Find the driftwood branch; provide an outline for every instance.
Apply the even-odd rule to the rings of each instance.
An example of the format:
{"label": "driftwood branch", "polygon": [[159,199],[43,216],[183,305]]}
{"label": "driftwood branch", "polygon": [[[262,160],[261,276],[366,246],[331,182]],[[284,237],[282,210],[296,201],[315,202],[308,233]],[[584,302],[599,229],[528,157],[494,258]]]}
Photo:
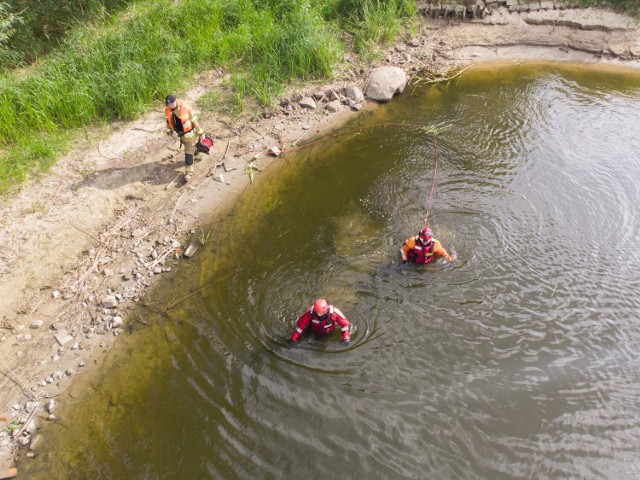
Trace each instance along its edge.
{"label": "driftwood branch", "polygon": [[221,166],[222,166],[226,173],[226,171],[227,171],[225,163],[227,155],[229,150],[230,145],[230,141],[229,139],[224,153],[220,161],[212,166],[206,176],[207,177],[214,175],[217,168]]}

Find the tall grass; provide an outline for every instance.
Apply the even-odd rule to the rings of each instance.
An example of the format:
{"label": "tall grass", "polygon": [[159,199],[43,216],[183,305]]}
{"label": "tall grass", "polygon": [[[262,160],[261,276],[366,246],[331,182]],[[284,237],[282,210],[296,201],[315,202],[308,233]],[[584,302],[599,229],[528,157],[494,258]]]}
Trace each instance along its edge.
{"label": "tall grass", "polygon": [[336,19],[342,28],[350,34],[354,49],[361,54],[370,54],[380,42],[386,43],[395,38],[400,31],[404,21],[417,15],[417,6],[415,0],[328,0],[324,7],[325,17]]}
{"label": "tall grass", "polygon": [[584,7],[593,6],[603,5],[607,5],[618,11],[623,12],[629,15],[634,17],[640,21],[640,0],[608,0],[604,2],[597,0],[581,0],[580,5]]}
{"label": "tall grass", "polygon": [[234,72],[232,103],[237,104],[244,96],[254,97],[261,105],[269,105],[291,79],[329,78],[343,51],[338,26],[348,26],[349,31],[367,42],[390,38],[397,31],[399,18],[411,14],[411,0],[180,0],[138,0],[116,16],[104,15],[103,20],[68,32],[59,49],[29,68],[0,75],[0,146],[2,153],[0,168],[0,192],[6,192],[10,185],[22,182],[31,171],[46,170],[65,149],[66,132],[88,128],[95,123],[136,117],[148,109],[153,102],[184,87],[196,72],[220,65]]}
{"label": "tall grass", "polygon": [[0,65],[0,70],[27,65],[58,47],[60,40],[66,32],[77,26],[101,19],[112,13],[117,13],[135,0],[25,0],[4,0],[7,9],[15,18],[19,19],[20,27],[11,33],[8,43],[8,50],[13,54],[9,57],[5,57]]}

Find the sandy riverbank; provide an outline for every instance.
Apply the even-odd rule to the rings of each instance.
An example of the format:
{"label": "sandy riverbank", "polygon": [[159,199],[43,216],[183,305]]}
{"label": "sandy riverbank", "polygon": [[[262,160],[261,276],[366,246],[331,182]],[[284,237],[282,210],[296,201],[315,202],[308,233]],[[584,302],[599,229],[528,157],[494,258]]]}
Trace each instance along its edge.
{"label": "sandy riverbank", "polygon": [[[358,65],[345,58],[336,80],[328,85],[310,85],[288,94],[293,109],[277,108],[263,119],[235,121],[203,112],[200,121],[216,140],[213,153],[197,166],[193,181],[185,185],[180,176],[184,154],[165,138],[162,106],[131,123],[117,123],[92,132],[45,177],[31,182],[2,204],[2,250],[0,254],[0,371],[0,427],[16,426],[0,439],[0,474],[10,466],[17,452],[25,453],[42,420],[56,413],[47,411],[51,400],[62,401],[75,375],[96,369],[129,321],[127,314],[157,279],[190,260],[183,255],[191,244],[196,248],[212,213],[222,211],[250,185],[248,169],[252,163],[262,171],[280,158],[264,153],[276,146],[285,153],[337,127],[362,112],[343,105],[339,112],[329,113],[322,103],[315,111],[298,107],[297,99],[330,90],[340,93],[348,86],[364,87],[374,65]],[[511,13],[504,7],[481,20],[470,22],[422,19],[420,33],[391,48],[379,64],[399,66],[411,77],[422,70],[445,72],[451,68],[486,61],[546,60],[583,63],[604,68],[640,68],[640,36],[634,22],[596,12],[582,24],[601,28],[579,29],[576,23],[559,24],[558,19],[567,19],[567,11],[555,11],[556,23],[527,23],[528,14]],[[183,97],[195,101],[203,92],[220,86],[225,73],[216,71],[201,76]],[[362,109],[376,108],[374,103],[365,102]],[[254,181],[260,182],[260,171],[254,170]],[[25,443],[20,449],[14,440]]]}

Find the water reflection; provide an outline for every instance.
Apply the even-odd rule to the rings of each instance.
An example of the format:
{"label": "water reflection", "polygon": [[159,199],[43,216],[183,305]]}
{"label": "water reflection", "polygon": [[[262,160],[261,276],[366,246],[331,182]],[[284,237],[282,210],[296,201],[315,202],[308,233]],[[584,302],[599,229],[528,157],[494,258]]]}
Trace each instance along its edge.
{"label": "water reflection", "polygon": [[[435,87],[404,96],[359,120],[365,126],[393,122],[307,149],[261,177],[214,233],[217,239],[167,290],[185,297],[164,317],[149,316],[153,325],[122,341],[100,384],[63,412],[75,428],[52,427],[46,432],[53,448],[31,465],[31,478],[35,478],[123,478],[635,478],[640,438],[637,310],[640,255],[633,246],[640,229],[638,214],[640,166],[638,136],[633,129],[640,121],[640,80],[636,77],[549,66],[468,72],[453,85]],[[439,262],[423,267],[402,267],[397,259],[400,243],[422,225],[433,172],[436,149],[431,135],[402,123],[449,126],[438,135],[440,166],[429,226],[457,260],[451,267]],[[317,296],[327,296],[358,327],[347,350],[334,338],[307,337],[300,347],[290,349],[285,342],[299,313]],[[166,291],[156,291],[158,303],[165,300]]]}

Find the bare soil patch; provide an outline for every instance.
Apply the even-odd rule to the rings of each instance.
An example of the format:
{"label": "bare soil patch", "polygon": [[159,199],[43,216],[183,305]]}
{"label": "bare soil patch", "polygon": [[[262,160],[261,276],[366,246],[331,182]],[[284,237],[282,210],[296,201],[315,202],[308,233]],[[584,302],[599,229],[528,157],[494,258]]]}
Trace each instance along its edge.
{"label": "bare soil patch", "polygon": [[[89,133],[51,172],[30,182],[0,205],[0,359],[0,429],[0,474],[9,467],[18,451],[25,451],[41,420],[55,414],[51,399],[62,400],[75,375],[90,370],[100,363],[129,319],[127,313],[159,276],[168,275],[184,260],[189,245],[198,246],[199,228],[217,211],[222,211],[250,185],[248,167],[267,168],[279,159],[266,153],[273,146],[285,152],[340,125],[360,112],[343,105],[341,112],[329,113],[321,103],[315,111],[297,107],[296,99],[332,89],[339,93],[348,86],[364,87],[372,69],[380,65],[358,65],[346,59],[336,80],[329,85],[309,85],[289,93],[294,109],[275,108],[266,119],[236,121],[204,112],[200,114],[201,123],[216,141],[211,155],[197,165],[193,180],[185,185],[181,177],[184,155],[176,142],[169,142],[164,134],[164,120],[161,106],[132,122],[116,123]],[[570,26],[528,24],[521,15],[501,9],[479,22],[423,21],[419,35],[388,50],[379,64],[400,66],[410,77],[424,69],[435,73],[481,61],[541,59],[639,68],[640,40],[637,29],[580,29]],[[223,72],[214,71],[198,78],[195,87],[181,96],[195,104],[202,93],[220,86]],[[365,103],[362,108],[376,108],[373,104]]]}

